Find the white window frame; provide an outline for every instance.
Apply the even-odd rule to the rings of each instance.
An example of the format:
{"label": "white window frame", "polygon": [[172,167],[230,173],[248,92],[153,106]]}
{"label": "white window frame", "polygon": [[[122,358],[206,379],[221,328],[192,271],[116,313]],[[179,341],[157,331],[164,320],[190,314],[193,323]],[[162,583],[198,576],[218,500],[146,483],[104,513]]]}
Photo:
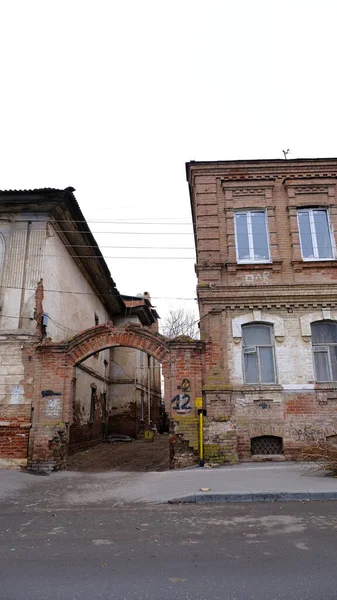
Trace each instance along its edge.
{"label": "white window frame", "polygon": [[[269,238],[268,223],[267,214],[264,209],[255,209],[251,210],[243,210],[235,211],[234,215],[235,235],[236,255],[238,264],[263,263],[272,263],[271,258]],[[254,251],[253,238],[252,227],[251,214],[258,212],[264,214],[266,230],[267,242],[268,249],[269,259],[258,260],[254,259]],[[247,226],[249,249],[249,259],[239,259],[238,232],[237,234],[236,214],[245,214],[247,217]]]}
{"label": "white window frame", "polygon": [[[257,385],[262,386],[273,385],[277,385],[278,381],[277,365],[276,361],[275,342],[274,328],[272,324],[267,323],[255,322],[247,323],[242,327],[253,325],[260,326],[260,325],[269,327],[271,334],[271,344],[262,344],[255,346],[245,346],[244,343],[243,332],[242,335],[242,362],[243,380],[245,385]],[[259,349],[261,348],[271,348],[272,352],[274,371],[274,382],[261,382],[261,361]],[[245,362],[244,360],[245,354],[257,354],[257,366],[258,382],[252,383],[246,381],[246,375]]]}
{"label": "white window frame", "polygon": [[[329,212],[327,208],[322,208],[318,207],[316,208],[305,208],[297,209],[297,219],[302,259],[304,261],[328,261],[335,260],[336,256],[335,242],[333,234],[331,225]],[[319,257],[318,252],[317,238],[316,234],[314,218],[314,212],[319,212],[317,211],[325,212],[327,216],[328,227],[331,247],[332,252],[332,256],[327,258],[323,258]],[[305,212],[309,213],[309,222],[310,228],[311,238],[313,249],[314,257],[304,257],[303,253],[302,244],[302,240],[300,228],[299,218],[299,214]]]}
{"label": "white window frame", "polygon": [[[314,344],[312,341],[312,351],[313,363],[315,378],[316,383],[334,383],[337,381],[333,377],[333,373],[331,355],[330,348],[337,346],[337,343],[332,343],[334,342],[329,343],[323,342]],[[318,380],[317,373],[315,355],[317,353],[326,354],[327,358],[327,365],[330,378],[324,381]],[[323,323],[327,322],[325,320],[315,321],[311,324]],[[331,321],[329,322],[336,323],[335,321]]]}

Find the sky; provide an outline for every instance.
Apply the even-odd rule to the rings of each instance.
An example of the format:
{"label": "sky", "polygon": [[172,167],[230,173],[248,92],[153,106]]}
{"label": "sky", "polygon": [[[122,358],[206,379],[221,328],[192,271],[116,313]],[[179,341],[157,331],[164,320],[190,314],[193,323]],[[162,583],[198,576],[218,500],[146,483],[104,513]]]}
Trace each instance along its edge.
{"label": "sky", "polygon": [[164,318],[168,311],[182,306],[197,313],[194,245],[185,164],[188,160],[216,160],[270,158],[283,158],[282,149],[290,149],[289,158],[336,157],[336,30],[337,3],[333,0],[170,0],[57,0],[3,0],[0,4],[1,35],[0,40],[0,189],[20,189],[74,186],[77,200],[98,242],[120,292],[130,295],[149,291],[160,315]]}

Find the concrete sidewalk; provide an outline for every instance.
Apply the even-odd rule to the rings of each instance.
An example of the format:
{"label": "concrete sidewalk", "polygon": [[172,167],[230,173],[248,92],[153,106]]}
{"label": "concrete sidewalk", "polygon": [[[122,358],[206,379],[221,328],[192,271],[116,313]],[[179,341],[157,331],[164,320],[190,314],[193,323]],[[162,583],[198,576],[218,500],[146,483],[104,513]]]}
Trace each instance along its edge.
{"label": "concrete sidewalk", "polygon": [[0,471],[0,501],[15,503],[26,502],[31,506],[39,506],[44,510],[52,507],[56,509],[66,509],[74,506],[99,505],[107,506],[139,502],[146,503],[179,503],[184,502],[203,503],[303,500],[337,500],[337,479],[317,471],[316,467],[307,463],[284,463],[252,464],[246,463],[214,469],[208,468],[196,468],[162,472],[138,473],[114,471],[101,473],[85,473],[64,471],[55,473],[45,477],[18,471]]}
{"label": "concrete sidewalk", "polygon": [[[273,501],[316,500],[337,500],[337,479],[327,474],[318,471],[316,465],[305,463],[279,463],[267,464],[255,463],[251,464],[243,463],[242,464],[214,470],[199,470],[198,482],[202,482],[199,488],[190,493],[178,495],[167,501],[174,503],[238,502]],[[197,480],[194,469],[190,482]]]}

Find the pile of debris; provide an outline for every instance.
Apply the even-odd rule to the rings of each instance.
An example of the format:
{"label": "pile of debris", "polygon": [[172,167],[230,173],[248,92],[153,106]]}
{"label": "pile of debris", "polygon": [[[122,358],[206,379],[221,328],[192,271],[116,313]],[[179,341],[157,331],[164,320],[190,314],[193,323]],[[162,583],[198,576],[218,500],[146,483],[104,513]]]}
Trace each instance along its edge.
{"label": "pile of debris", "polygon": [[135,441],[134,438],[131,437],[126,435],[119,434],[115,433],[117,434],[111,434],[106,437],[103,441],[105,442],[114,443],[127,442],[131,442]]}

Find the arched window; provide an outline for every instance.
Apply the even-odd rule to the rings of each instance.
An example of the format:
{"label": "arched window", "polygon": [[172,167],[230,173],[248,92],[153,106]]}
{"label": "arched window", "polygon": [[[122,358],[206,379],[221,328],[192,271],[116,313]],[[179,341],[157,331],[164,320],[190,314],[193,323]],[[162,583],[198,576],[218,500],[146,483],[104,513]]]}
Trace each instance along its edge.
{"label": "arched window", "polygon": [[275,383],[276,379],[275,369],[274,346],[274,339],[272,326],[264,324],[250,324],[242,326],[243,346],[243,355],[244,375],[245,383],[249,384],[264,383]]}
{"label": "arched window", "polygon": [[311,324],[312,340],[316,381],[321,382],[337,381],[337,323],[332,321],[321,321]]}

